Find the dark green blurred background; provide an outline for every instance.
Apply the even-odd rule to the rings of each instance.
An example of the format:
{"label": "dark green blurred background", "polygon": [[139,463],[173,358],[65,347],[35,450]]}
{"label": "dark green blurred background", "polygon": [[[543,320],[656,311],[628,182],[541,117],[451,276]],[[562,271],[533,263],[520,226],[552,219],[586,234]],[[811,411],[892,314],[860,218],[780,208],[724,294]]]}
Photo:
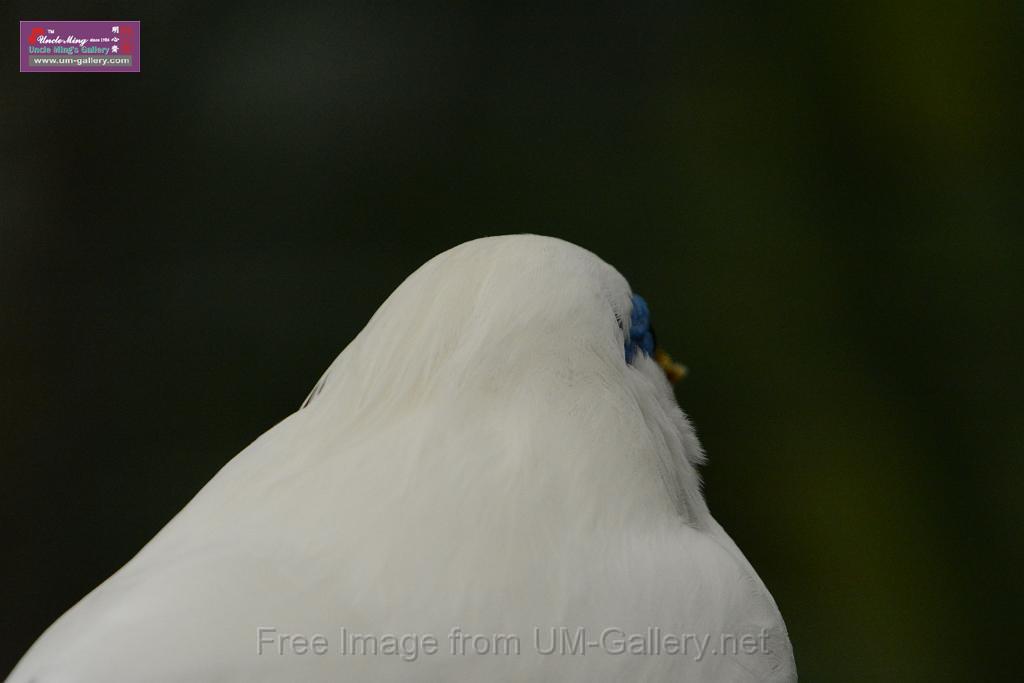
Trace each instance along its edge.
{"label": "dark green blurred background", "polygon": [[[693,375],[676,390],[711,455],[705,474],[710,505],[770,586],[788,623],[802,677],[806,681],[1009,680],[1024,604],[1020,587],[1024,410],[1021,399],[1023,79],[1021,3],[790,3],[781,9],[701,1],[624,7],[491,9],[462,2],[435,10],[325,0],[313,3],[252,3],[246,10],[209,2],[5,2],[0,10],[7,48],[0,69],[0,461],[3,570],[0,674],[8,670],[47,624],[127,560],[238,450],[297,407],[320,373],[406,275],[437,252],[476,236],[525,231],[564,236],[618,267],[651,303],[661,341],[690,365]],[[15,31],[17,19],[142,19],[142,74],[16,74]]]}

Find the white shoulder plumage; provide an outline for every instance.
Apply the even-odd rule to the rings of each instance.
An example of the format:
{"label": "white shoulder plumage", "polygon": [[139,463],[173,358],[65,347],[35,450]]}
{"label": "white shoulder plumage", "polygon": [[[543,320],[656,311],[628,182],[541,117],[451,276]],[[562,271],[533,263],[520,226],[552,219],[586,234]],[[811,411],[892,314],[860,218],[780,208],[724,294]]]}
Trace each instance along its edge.
{"label": "white shoulder plumage", "polygon": [[[620,274],[592,254],[560,240],[526,235],[482,239],[462,245],[429,261],[399,287],[325,373],[301,408],[232,459],[135,558],[57,621],[22,659],[9,681],[228,681],[319,680],[792,681],[796,676],[788,637],[774,601],[740,551],[707,512],[696,469],[703,453],[657,364],[643,353],[625,362],[632,292]],[[397,652],[387,651],[387,636],[395,636]],[[321,654],[312,642],[318,635],[327,648]]]}

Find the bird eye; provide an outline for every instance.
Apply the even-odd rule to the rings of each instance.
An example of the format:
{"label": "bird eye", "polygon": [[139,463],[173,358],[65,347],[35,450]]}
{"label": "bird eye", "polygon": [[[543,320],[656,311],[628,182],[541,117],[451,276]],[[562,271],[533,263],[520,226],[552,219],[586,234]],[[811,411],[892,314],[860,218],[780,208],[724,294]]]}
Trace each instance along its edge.
{"label": "bird eye", "polygon": [[652,356],[655,349],[654,337],[650,324],[650,315],[647,303],[641,296],[634,294],[632,298],[632,306],[628,338],[625,342],[625,358],[627,363],[631,363],[637,352],[641,352],[648,356]]}

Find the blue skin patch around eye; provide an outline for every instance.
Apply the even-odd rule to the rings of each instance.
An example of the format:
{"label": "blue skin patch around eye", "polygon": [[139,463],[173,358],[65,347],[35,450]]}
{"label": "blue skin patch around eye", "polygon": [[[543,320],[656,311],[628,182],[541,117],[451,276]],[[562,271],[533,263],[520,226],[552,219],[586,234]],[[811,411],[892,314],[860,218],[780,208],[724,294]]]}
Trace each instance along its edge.
{"label": "blue skin patch around eye", "polygon": [[625,358],[627,363],[632,363],[638,351],[652,357],[655,347],[654,337],[650,325],[650,314],[648,304],[640,295],[632,294],[632,308],[629,332],[629,337],[625,342]]}

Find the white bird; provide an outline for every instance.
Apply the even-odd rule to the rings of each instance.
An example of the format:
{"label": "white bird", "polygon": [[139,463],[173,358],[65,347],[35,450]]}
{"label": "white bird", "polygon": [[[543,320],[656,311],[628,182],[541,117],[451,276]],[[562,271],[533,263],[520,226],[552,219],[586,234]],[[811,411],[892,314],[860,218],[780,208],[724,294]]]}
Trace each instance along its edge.
{"label": "white bird", "polygon": [[172,681],[795,681],[797,675],[787,632],[774,600],[740,550],[707,510],[696,467],[703,461],[701,447],[652,351],[642,302],[618,272],[585,249],[553,238],[522,235],[477,239],[442,253],[418,269],[396,290],[328,369],[303,406],[234,457],[133,559],[50,626],[7,679],[13,683]]}

